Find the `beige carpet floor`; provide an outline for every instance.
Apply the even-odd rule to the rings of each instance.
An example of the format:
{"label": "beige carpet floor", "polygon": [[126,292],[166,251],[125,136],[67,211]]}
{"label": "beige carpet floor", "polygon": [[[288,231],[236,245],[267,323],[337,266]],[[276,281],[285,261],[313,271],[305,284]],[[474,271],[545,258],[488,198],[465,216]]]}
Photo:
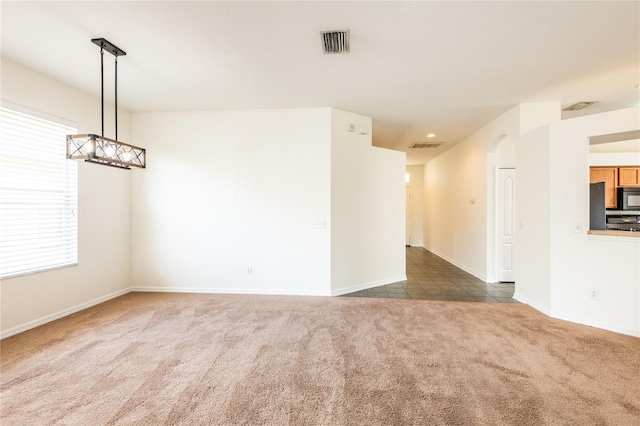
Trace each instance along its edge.
{"label": "beige carpet floor", "polygon": [[132,293],[0,342],[1,425],[302,425],[640,425],[640,339],[551,319],[524,305],[384,299]]}

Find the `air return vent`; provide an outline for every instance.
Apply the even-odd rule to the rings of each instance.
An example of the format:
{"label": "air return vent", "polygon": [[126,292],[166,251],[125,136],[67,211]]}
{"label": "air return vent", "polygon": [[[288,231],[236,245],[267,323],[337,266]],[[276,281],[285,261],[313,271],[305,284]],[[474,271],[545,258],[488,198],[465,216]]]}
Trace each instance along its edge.
{"label": "air return vent", "polygon": [[411,149],[420,149],[437,148],[443,144],[445,142],[438,142],[434,143],[415,143],[410,146]]}
{"label": "air return vent", "polygon": [[323,49],[325,54],[342,53],[349,53],[349,30],[336,30],[334,31],[325,31],[321,32],[323,44]]}
{"label": "air return vent", "polygon": [[582,101],[584,102],[579,102],[565,108],[561,111],[574,111],[583,109],[595,103],[595,101]]}

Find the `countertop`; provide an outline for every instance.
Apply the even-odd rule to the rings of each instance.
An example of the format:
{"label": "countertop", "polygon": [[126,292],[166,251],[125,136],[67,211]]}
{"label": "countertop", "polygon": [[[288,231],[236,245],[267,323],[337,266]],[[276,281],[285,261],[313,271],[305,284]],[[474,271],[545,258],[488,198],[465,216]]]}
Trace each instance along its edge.
{"label": "countertop", "polygon": [[587,235],[595,235],[610,236],[633,237],[640,238],[640,232],[629,231],[609,230],[589,230]]}
{"label": "countertop", "polygon": [[636,210],[606,210],[605,214],[608,216],[610,215],[621,216],[631,216],[640,215],[640,211]]}

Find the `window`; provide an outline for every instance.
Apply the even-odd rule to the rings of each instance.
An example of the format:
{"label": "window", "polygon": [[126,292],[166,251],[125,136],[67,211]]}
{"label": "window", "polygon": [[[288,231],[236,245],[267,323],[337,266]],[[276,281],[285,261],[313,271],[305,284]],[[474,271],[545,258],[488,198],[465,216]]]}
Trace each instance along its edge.
{"label": "window", "polygon": [[0,279],[77,264],[77,163],[66,159],[66,135],[78,133],[73,127],[2,106],[0,110]]}

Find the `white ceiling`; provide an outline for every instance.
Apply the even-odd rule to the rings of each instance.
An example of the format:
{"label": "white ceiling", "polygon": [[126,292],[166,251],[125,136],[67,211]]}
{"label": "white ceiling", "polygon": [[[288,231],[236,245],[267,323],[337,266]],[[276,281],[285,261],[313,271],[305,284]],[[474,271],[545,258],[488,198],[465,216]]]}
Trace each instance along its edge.
{"label": "white ceiling", "polygon": [[[422,164],[520,102],[560,102],[564,107],[579,101],[599,101],[593,106],[565,117],[639,105],[640,61],[640,2],[533,1],[529,2],[474,1],[470,2],[169,2],[1,2],[1,52],[2,56],[99,97],[99,50],[89,39],[104,37],[127,52],[119,61],[119,105],[131,111],[160,111],[259,108],[335,107],[372,117],[374,145],[407,151],[409,164]],[[320,30],[350,29],[352,51],[347,55],[323,55],[321,47]],[[439,149],[408,150],[409,144],[426,141],[427,132],[438,135],[428,142],[446,141]],[[112,55],[105,55],[107,97],[112,98]]]}

